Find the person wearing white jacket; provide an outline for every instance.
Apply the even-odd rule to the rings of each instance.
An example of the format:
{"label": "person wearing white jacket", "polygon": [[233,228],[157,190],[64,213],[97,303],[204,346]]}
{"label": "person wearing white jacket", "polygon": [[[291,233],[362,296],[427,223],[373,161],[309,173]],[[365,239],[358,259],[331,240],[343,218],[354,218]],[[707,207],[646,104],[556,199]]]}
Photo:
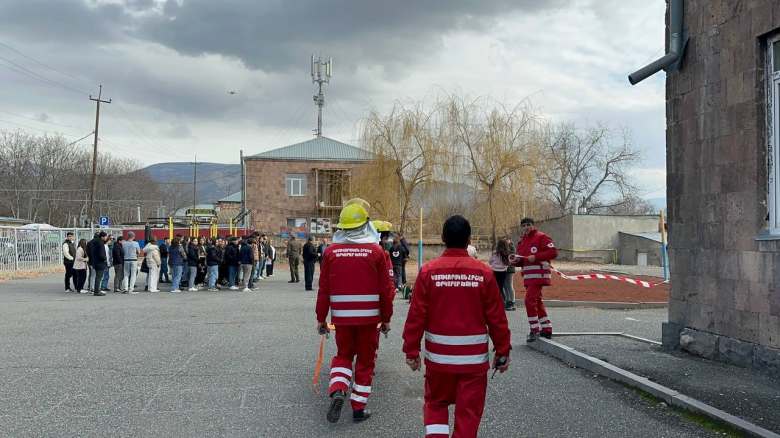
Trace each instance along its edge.
{"label": "person wearing white jacket", "polygon": [[75,280],[75,292],[85,294],[89,291],[84,290],[84,286],[87,278],[87,270],[89,258],[88,257],[86,247],[86,239],[81,239],[78,243],[74,258],[73,268]]}
{"label": "person wearing white jacket", "polygon": [[147,278],[149,292],[159,292],[158,285],[161,263],[161,259],[159,247],[156,244],[156,240],[153,236],[143,249],[146,263],[148,269]]}

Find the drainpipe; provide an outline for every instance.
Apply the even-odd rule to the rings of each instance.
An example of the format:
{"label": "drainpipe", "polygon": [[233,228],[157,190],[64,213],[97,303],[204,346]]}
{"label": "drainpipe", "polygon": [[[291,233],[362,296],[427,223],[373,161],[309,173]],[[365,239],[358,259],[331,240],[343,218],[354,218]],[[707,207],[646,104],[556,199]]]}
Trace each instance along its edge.
{"label": "drainpipe", "polygon": [[669,49],[668,53],[654,62],[636,71],[628,76],[629,81],[633,86],[663,69],[668,72],[675,71],[679,69],[688,40],[688,36],[683,32],[683,25],[684,5],[683,0],[670,0],[670,26]]}

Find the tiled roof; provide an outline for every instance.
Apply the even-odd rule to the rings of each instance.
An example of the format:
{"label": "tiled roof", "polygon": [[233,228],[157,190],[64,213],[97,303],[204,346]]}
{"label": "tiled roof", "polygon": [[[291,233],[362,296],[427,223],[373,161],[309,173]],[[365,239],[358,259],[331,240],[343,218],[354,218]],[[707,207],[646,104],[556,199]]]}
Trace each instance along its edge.
{"label": "tiled roof", "polygon": [[268,151],[247,157],[249,159],[272,160],[276,159],[283,160],[318,161],[369,161],[372,157],[371,153],[363,149],[326,137],[317,137],[310,140]]}

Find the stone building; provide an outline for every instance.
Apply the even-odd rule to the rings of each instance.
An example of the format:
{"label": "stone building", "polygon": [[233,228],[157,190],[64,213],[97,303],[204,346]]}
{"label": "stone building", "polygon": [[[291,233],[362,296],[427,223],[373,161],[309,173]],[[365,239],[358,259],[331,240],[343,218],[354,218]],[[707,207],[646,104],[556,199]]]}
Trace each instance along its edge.
{"label": "stone building", "polygon": [[667,72],[667,182],[669,213],[671,288],[669,322],[664,327],[664,343],[672,348],[678,345],[693,353],[738,364],[780,371],[780,177],[780,61],[780,3],[776,0],[731,1],[727,0],[692,0],[684,2],[683,32],[689,39],[678,70]]}
{"label": "stone building", "polygon": [[308,234],[330,234],[330,224],[335,223],[343,203],[349,196],[351,179],[355,169],[371,161],[371,154],[364,150],[326,137],[320,136],[304,142],[245,157],[246,187],[246,208],[252,211],[251,218],[253,229],[269,233],[286,235],[291,232],[301,236]]}

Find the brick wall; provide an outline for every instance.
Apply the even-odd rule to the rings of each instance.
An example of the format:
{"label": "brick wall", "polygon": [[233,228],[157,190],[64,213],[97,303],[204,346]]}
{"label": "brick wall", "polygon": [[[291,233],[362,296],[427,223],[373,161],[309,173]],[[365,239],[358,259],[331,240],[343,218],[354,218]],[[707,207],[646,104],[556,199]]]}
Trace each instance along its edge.
{"label": "brick wall", "polygon": [[[246,159],[246,171],[247,187],[246,200],[247,208],[253,211],[252,219],[255,229],[273,233],[278,233],[282,227],[287,227],[287,218],[305,218],[318,217],[316,202],[315,169],[354,169],[364,164],[360,162],[335,162],[313,161]],[[305,196],[295,197],[288,196],[286,189],[286,178],[287,174],[303,174],[307,175]],[[333,211],[337,217],[339,211]]]}
{"label": "brick wall", "polygon": [[773,0],[690,0],[686,2],[684,25],[691,36],[681,70],[667,75],[667,182],[668,190],[671,280],[672,288],[669,315],[672,324],[768,347],[780,348],[780,244],[776,241],[760,241],[756,239],[766,227],[767,165],[765,54],[765,35],[780,28],[780,2]]}

